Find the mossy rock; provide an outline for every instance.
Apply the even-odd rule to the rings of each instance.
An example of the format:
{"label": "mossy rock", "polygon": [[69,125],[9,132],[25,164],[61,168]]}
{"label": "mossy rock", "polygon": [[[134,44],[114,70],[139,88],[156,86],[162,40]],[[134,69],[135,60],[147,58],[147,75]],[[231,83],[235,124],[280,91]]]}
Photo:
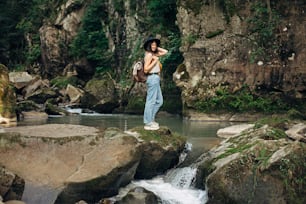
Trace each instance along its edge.
{"label": "mossy rock", "polygon": [[142,152],[142,156],[136,171],[135,178],[138,179],[148,179],[161,174],[165,173],[168,169],[173,168],[177,163],[178,165],[180,155],[184,148],[186,142],[186,138],[175,133],[172,133],[170,129],[166,127],[160,127],[160,129],[154,131],[144,130],[143,127],[136,127],[130,131],[139,133],[138,138],[143,141],[141,146]]}
{"label": "mossy rock", "polygon": [[175,148],[181,148],[186,142],[187,138],[176,133],[172,133],[172,132],[168,127],[162,126],[161,125],[160,129],[152,131],[150,130],[145,130],[142,125],[140,128],[139,126],[132,129],[131,130],[132,132],[136,132],[140,133],[139,138],[147,142],[151,142],[152,141],[156,142],[162,146],[163,147],[172,146]]}
{"label": "mossy rock", "polygon": [[131,97],[128,101],[128,103],[126,107],[125,108],[125,113],[139,114],[143,114],[145,105],[145,98],[140,96],[134,96],[136,97]]}
{"label": "mossy rock", "polygon": [[14,118],[16,115],[15,111],[16,109],[16,98],[14,88],[10,83],[9,80],[8,71],[7,67],[1,64],[0,65],[0,114],[2,117],[9,118]]}

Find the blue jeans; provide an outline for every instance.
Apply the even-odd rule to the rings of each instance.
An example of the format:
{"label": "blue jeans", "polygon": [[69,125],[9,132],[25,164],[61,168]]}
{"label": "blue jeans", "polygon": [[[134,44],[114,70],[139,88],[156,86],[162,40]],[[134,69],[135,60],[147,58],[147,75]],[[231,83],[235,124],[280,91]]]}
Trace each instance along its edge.
{"label": "blue jeans", "polygon": [[146,83],[147,87],[147,91],[146,102],[144,112],[144,123],[147,124],[154,121],[155,119],[155,117],[160,107],[162,106],[163,102],[163,98],[161,89],[160,84],[160,76],[155,74],[151,75],[148,75]]}

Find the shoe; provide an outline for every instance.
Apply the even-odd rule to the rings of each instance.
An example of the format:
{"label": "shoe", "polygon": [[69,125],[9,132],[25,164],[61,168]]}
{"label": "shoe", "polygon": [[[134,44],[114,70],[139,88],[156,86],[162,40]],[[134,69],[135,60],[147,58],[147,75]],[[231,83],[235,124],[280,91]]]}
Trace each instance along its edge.
{"label": "shoe", "polygon": [[159,123],[158,123],[154,121],[150,123],[154,124],[152,125],[159,127]]}
{"label": "shoe", "polygon": [[152,122],[150,123],[145,125],[144,128],[146,130],[158,130],[159,128],[160,127]]}

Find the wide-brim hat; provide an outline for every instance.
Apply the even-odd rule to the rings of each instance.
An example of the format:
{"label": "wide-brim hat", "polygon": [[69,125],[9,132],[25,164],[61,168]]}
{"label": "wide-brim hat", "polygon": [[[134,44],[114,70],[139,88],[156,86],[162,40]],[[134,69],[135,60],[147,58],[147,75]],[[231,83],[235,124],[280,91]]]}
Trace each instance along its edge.
{"label": "wide-brim hat", "polygon": [[157,44],[158,47],[160,44],[160,40],[159,39],[152,36],[149,36],[145,41],[143,47],[146,51],[146,49],[149,43],[155,41]]}

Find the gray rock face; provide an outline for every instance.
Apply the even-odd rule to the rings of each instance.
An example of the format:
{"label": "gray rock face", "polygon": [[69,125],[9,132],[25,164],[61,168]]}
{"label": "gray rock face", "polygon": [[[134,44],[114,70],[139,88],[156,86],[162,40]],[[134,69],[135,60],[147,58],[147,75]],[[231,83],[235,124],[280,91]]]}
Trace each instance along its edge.
{"label": "gray rock face", "polygon": [[282,59],[277,50],[270,56],[270,60],[259,59],[261,63],[251,63],[250,59],[256,50],[253,46],[254,44],[248,39],[254,39],[254,35],[249,29],[248,20],[251,16],[250,8],[254,1],[242,1],[230,2],[236,10],[230,15],[225,11],[215,2],[202,1],[194,2],[183,0],[178,3],[177,21],[182,35],[182,45],[180,49],[183,53],[184,59],[183,65],[179,66],[173,75],[173,79],[182,91],[182,97],[187,107],[194,108],[195,102],[203,100],[213,96],[220,87],[226,87],[231,93],[241,89],[242,85],[248,85],[252,91],[258,90],[262,87],[276,89],[284,94],[297,99],[305,98],[305,79],[306,71],[302,68],[306,66],[305,47],[302,43],[304,40],[305,27],[301,22],[305,21],[305,15],[301,16],[296,11],[301,8],[300,3],[286,2],[279,3],[273,8],[282,16],[277,26],[281,29],[276,34],[281,42],[275,42],[276,45],[283,43],[296,53],[294,60],[286,57]]}

